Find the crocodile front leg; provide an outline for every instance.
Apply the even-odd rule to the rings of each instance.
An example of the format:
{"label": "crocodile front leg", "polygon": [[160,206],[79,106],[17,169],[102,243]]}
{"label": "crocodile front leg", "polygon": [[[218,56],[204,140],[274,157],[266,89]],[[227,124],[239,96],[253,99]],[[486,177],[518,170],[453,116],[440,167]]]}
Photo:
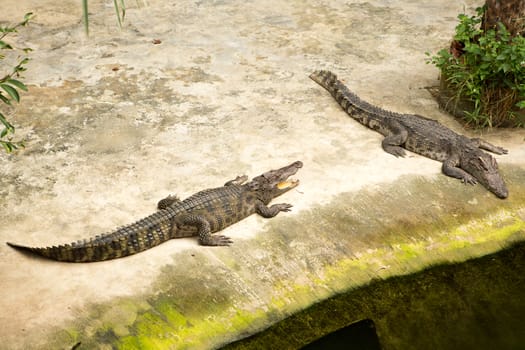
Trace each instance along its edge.
{"label": "crocodile front leg", "polygon": [[446,159],[443,163],[442,168],[442,172],[447,175],[462,180],[463,183],[467,184],[471,184],[473,185],[477,183],[477,179],[462,169],[458,167],[459,163],[459,155],[453,155]]}
{"label": "crocodile front leg", "polygon": [[224,186],[239,185],[241,185],[248,180],[248,176],[247,175],[243,175],[241,176],[237,176],[236,178],[225,183]]}
{"label": "crocodile front leg", "polygon": [[212,235],[210,223],[202,216],[198,215],[186,215],[181,221],[181,225],[193,226],[197,228],[198,232],[199,242],[201,245],[212,246],[228,246],[234,242],[228,237],[221,235]]}
{"label": "crocodile front leg", "polygon": [[260,215],[265,218],[271,218],[277,215],[281,211],[285,212],[289,212],[291,209],[292,205],[287,203],[277,204],[271,205],[270,207],[266,206],[263,202],[258,202],[256,206],[256,212]]}
{"label": "crocodile front leg", "polygon": [[498,146],[496,146],[482,139],[478,138],[474,138],[470,140],[473,141],[478,148],[500,155],[509,153],[508,152],[508,150]]}

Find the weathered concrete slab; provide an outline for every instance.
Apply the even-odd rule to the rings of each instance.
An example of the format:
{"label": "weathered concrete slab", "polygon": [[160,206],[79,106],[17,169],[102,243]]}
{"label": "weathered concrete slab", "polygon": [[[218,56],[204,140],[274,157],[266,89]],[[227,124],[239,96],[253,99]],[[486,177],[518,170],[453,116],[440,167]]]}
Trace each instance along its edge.
{"label": "weathered concrete slab", "polygon": [[[294,204],[294,210],[269,221],[253,216],[224,232],[236,241],[231,248],[200,247],[194,239],[175,240],[130,258],[93,264],[64,264],[29,258],[0,244],[1,316],[0,338],[8,349],[70,347],[80,340],[87,347],[167,347],[212,348],[256,331],[320,299],[380,277],[411,273],[438,261],[458,261],[497,250],[507,242],[525,239],[525,132],[521,130],[485,132],[482,137],[509,149],[509,155],[497,157],[511,196],[502,202],[479,186],[466,186],[440,174],[440,163],[415,155],[399,160],[381,151],[380,136],[349,119],[326,92],[307,77],[316,68],[334,69],[363,99],[391,110],[417,113],[437,119],[455,130],[475,136],[440,111],[424,87],[436,84],[437,70],[424,63],[424,51],[434,51],[447,44],[463,5],[440,0],[428,5],[417,1],[322,2],[152,1],[140,8],[130,2],[123,31],[118,31],[111,3],[91,2],[91,37],[84,37],[78,2],[24,1],[0,15],[0,21],[15,21],[31,10],[38,16],[30,27],[20,33],[20,41],[36,49],[25,77],[30,86],[15,114],[19,136],[27,136],[27,149],[14,156],[1,155],[1,240],[36,245],[64,243],[100,233],[150,214],[159,199],[172,192],[184,197],[202,189],[217,186],[242,173],[252,176],[299,159],[306,165],[296,176],[302,180],[299,188],[280,199]],[[469,10],[479,4],[468,0]]]}

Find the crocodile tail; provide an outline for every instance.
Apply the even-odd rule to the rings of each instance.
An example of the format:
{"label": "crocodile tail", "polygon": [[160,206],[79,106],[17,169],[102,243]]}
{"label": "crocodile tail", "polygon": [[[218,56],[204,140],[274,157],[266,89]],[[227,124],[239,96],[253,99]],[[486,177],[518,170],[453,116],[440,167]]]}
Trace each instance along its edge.
{"label": "crocodile tail", "polygon": [[366,102],[362,101],[359,97],[350,91],[338,78],[333,72],[325,70],[319,70],[312,73],[309,77],[328,91],[345,110],[345,112],[350,105],[360,108],[361,106],[366,104]]}
{"label": "crocodile tail", "polygon": [[335,97],[336,92],[337,94],[337,89],[336,85],[339,80],[336,75],[332,72],[327,70],[318,70],[311,73],[309,77],[314,81],[327,90]]}
{"label": "crocodile tail", "polygon": [[90,254],[89,248],[86,246],[78,246],[78,247],[69,244],[49,247],[30,247],[7,242],[9,246],[23,252],[35,254],[46,258],[58,261],[71,262],[78,262],[99,261],[104,259],[93,260],[93,254]]}
{"label": "crocodile tail", "polygon": [[330,71],[324,70],[319,70],[312,73],[309,77],[328,91],[348,114],[362,124],[375,130],[377,128],[370,124],[372,121],[383,120],[389,118],[397,118],[401,116],[401,114],[385,110],[375,106],[361,99],[347,88],[338,78],[335,74]]}
{"label": "crocodile tail", "polygon": [[173,237],[172,220],[173,211],[170,208],[157,212],[130,225],[119,228],[112,232],[107,234],[101,235],[91,239],[63,245],[48,247],[30,247],[7,242],[8,245],[20,251],[35,254],[53,260],[67,262],[94,262],[118,258],[128,256],[146,250],[163,242]]}
{"label": "crocodile tail", "polygon": [[134,254],[140,251],[132,245],[128,246],[126,240],[123,236],[120,240],[115,240],[104,244],[88,241],[78,244],[75,243],[48,247],[30,247],[7,242],[8,245],[22,252],[35,254],[48,259],[65,262],[94,262],[118,258]]}

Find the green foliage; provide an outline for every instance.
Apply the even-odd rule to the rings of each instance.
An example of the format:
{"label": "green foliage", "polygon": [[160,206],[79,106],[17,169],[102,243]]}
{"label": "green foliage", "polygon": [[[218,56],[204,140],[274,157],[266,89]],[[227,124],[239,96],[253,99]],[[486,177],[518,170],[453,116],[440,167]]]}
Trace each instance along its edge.
{"label": "green foliage", "polygon": [[466,122],[478,126],[496,126],[510,120],[516,125],[525,127],[525,120],[519,120],[520,116],[517,110],[525,108],[525,37],[521,36],[511,37],[508,31],[503,24],[499,23],[497,30],[491,29],[484,31],[480,28],[484,8],[478,8],[475,16],[468,16],[461,13],[458,17],[459,21],[454,38],[455,42],[463,46],[461,50],[461,55],[453,55],[448,49],[442,49],[435,55],[427,59],[427,63],[431,63],[437,66],[441,71],[442,75],[461,97],[471,101],[474,105],[474,110],[467,113]]}
{"label": "green foliage", "polygon": [[[18,90],[28,91],[26,85],[19,80],[20,74],[26,70],[25,65],[30,61],[26,55],[32,50],[30,48],[16,49],[10,44],[3,40],[8,34],[16,32],[19,27],[26,26],[32,17],[32,13],[28,13],[24,16],[24,20],[15,25],[11,26],[0,27],[0,60],[4,59],[8,56],[16,56],[17,64],[12,68],[5,69],[8,73],[0,79],[0,100],[4,105],[11,106],[13,101],[20,103],[20,95]],[[0,132],[0,143],[5,151],[9,153],[18,148],[24,146],[22,141],[12,142],[10,135],[15,133],[15,128],[6,117],[4,113],[0,110],[0,125],[4,127]],[[23,52],[22,56],[18,55]],[[2,70],[5,68],[1,66]]]}

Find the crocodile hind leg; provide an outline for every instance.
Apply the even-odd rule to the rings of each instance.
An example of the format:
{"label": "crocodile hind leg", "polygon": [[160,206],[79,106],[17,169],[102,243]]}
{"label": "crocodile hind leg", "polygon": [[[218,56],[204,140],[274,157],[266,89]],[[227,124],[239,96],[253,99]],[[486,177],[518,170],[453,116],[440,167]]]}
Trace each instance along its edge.
{"label": "crocodile hind leg", "polygon": [[170,195],[160,200],[157,204],[157,209],[161,210],[164,209],[168,208],[170,206],[175,203],[180,202],[180,200],[177,196],[173,195]]}
{"label": "crocodile hind leg", "polygon": [[[404,157],[406,154],[405,150],[401,146],[407,141],[408,135],[408,131],[400,123],[393,121],[392,123],[385,132],[385,137],[382,142],[382,146],[383,150],[397,157]],[[375,130],[374,126],[371,121],[369,127]]]}
{"label": "crocodile hind leg", "polygon": [[199,242],[201,245],[212,246],[227,246],[233,243],[233,242],[229,237],[221,235],[212,235],[210,223],[206,219],[201,216],[197,215],[186,215],[181,221],[181,225],[193,226],[197,228],[197,233],[199,238]]}
{"label": "crocodile hind leg", "polygon": [[236,178],[225,183],[224,186],[239,185],[241,185],[248,180],[248,176],[247,175],[243,175],[241,176],[237,176]]}
{"label": "crocodile hind leg", "polygon": [[474,138],[470,140],[473,141],[476,145],[479,148],[500,155],[509,153],[508,152],[508,150],[498,146],[496,146],[482,139],[478,138]]}
{"label": "crocodile hind leg", "polygon": [[269,207],[264,204],[265,203],[259,202],[256,206],[256,212],[260,215],[265,218],[271,218],[277,215],[281,211],[285,212],[289,212],[291,209],[292,205],[287,203],[277,204],[272,205]]}
{"label": "crocodile hind leg", "polygon": [[467,184],[471,184],[473,185],[477,183],[477,180],[471,175],[462,169],[458,167],[459,163],[459,155],[453,155],[447,159],[443,163],[442,168],[442,172],[448,176],[460,179],[463,183]]}

